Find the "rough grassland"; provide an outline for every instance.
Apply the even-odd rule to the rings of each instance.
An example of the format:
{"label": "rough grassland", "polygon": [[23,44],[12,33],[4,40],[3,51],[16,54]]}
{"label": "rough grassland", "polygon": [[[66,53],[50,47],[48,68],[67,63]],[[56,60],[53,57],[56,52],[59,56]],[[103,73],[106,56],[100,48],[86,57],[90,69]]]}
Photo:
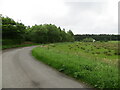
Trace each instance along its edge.
{"label": "rough grassland", "polygon": [[[85,82],[97,88],[120,88],[120,87],[118,84],[118,65],[117,63],[118,59],[118,55],[116,55],[116,51],[115,51],[117,47],[113,47],[114,45],[113,44],[117,45],[116,44],[118,43],[114,43],[108,42],[108,44],[102,42],[90,43],[74,42],[76,43],[65,43],[51,44],[37,47],[32,50],[32,55],[39,60],[49,65],[54,68],[55,68],[61,72],[63,72],[68,75],[77,79]],[[99,49],[96,48],[100,47],[99,48]],[[110,48],[112,49],[109,48],[112,47],[114,48]],[[107,47],[102,47],[105,46]]]}

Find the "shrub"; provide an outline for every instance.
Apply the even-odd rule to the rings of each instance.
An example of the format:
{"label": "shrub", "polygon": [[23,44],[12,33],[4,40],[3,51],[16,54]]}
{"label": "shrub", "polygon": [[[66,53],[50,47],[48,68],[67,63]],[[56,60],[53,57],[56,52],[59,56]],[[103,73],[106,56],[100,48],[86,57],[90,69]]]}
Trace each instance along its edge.
{"label": "shrub", "polygon": [[17,39],[3,39],[2,41],[2,45],[10,45],[21,44],[21,41]]}
{"label": "shrub", "polygon": [[114,54],[116,55],[120,55],[120,50],[116,49]]}
{"label": "shrub", "polygon": [[82,40],[84,41],[82,42],[94,42],[96,40],[92,38],[86,38]]}

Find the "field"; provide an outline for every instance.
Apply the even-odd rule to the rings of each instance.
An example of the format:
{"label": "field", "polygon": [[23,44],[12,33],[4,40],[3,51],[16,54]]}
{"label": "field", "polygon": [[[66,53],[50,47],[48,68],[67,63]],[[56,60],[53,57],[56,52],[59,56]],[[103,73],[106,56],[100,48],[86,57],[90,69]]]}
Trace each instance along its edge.
{"label": "field", "polygon": [[93,87],[98,88],[120,88],[120,87],[118,84],[118,57],[120,54],[120,53],[118,50],[118,42],[116,42],[112,41],[113,42],[82,42],[64,43],[60,43],[48,44],[42,45],[37,47],[32,50],[32,55],[39,60],[60,71],[72,77],[76,78],[76,79],[93,86]]}

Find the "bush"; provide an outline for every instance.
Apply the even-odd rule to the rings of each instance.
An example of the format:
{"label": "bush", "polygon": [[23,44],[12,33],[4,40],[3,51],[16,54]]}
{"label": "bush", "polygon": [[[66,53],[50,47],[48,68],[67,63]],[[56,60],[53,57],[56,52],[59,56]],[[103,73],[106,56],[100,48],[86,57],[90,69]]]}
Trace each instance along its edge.
{"label": "bush", "polygon": [[92,38],[86,38],[82,40],[84,41],[82,42],[94,42],[96,40]]}
{"label": "bush", "polygon": [[9,45],[20,44],[22,42],[20,40],[16,39],[3,39],[2,41],[2,45]]}
{"label": "bush", "polygon": [[116,55],[120,55],[120,50],[116,49],[114,54]]}

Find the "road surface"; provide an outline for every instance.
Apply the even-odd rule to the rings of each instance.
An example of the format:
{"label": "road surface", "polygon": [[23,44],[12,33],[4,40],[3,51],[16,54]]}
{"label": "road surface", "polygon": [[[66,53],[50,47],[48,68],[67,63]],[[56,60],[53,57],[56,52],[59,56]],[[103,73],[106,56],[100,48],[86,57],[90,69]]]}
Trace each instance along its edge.
{"label": "road surface", "polygon": [[85,85],[79,82],[78,82],[71,78],[63,74],[48,66],[34,59],[35,58],[31,56],[31,50],[36,46],[31,46],[33,47],[27,47],[14,49],[8,50],[3,52],[2,57],[2,88],[87,88],[89,87]]}

